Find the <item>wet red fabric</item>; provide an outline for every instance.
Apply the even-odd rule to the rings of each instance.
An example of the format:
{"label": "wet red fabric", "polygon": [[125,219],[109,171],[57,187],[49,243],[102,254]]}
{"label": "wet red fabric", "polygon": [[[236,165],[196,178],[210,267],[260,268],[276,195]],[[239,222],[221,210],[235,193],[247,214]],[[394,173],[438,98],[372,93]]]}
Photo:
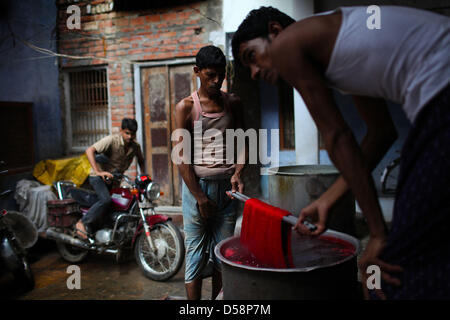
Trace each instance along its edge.
{"label": "wet red fabric", "polygon": [[[258,261],[273,268],[284,268],[288,267],[286,262],[285,255],[283,251],[283,240],[286,241],[288,263],[292,266],[291,240],[291,230],[290,226],[286,228],[285,232],[281,232],[284,224],[282,220],[283,217],[290,214],[288,211],[272,206],[257,199],[250,199],[245,202],[243,216],[240,239],[242,245],[246,246],[252,253]],[[283,235],[286,239],[281,239]]]}

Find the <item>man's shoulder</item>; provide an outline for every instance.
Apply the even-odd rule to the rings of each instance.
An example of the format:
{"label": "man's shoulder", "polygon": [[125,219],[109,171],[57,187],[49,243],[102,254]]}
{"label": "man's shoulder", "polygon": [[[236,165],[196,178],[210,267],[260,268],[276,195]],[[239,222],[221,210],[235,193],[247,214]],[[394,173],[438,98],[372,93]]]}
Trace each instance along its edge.
{"label": "man's shoulder", "polygon": [[132,140],[131,143],[132,148],[135,150],[136,153],[138,151],[141,150],[141,145],[136,140]]}
{"label": "man's shoulder", "polygon": [[233,110],[241,108],[242,106],[240,97],[236,94],[235,93],[231,93],[223,92],[225,98],[228,102],[228,104]]}
{"label": "man's shoulder", "polygon": [[113,133],[115,134],[111,134],[103,138],[105,141],[106,142],[110,141],[112,143],[121,143],[123,140],[121,135],[117,133]]}
{"label": "man's shoulder", "polygon": [[227,100],[232,103],[239,102],[240,100],[239,96],[234,93],[224,92],[223,93]]}
{"label": "man's shoulder", "polygon": [[[283,54],[295,53],[294,48],[302,50],[308,50],[314,44],[320,43],[326,40],[329,40],[330,36],[336,35],[340,28],[342,13],[338,11],[331,13],[322,15],[314,15],[293,23],[287,27],[274,39],[272,49],[277,51],[277,53],[285,53]],[[289,47],[289,51],[285,49]]]}
{"label": "man's shoulder", "polygon": [[194,105],[194,102],[192,96],[189,96],[179,101],[176,106],[176,112],[186,112],[186,113],[191,111]]}
{"label": "man's shoulder", "polygon": [[110,144],[117,140],[117,138],[118,134],[111,134],[102,138],[93,144],[94,147],[102,145],[100,146],[102,146]]}

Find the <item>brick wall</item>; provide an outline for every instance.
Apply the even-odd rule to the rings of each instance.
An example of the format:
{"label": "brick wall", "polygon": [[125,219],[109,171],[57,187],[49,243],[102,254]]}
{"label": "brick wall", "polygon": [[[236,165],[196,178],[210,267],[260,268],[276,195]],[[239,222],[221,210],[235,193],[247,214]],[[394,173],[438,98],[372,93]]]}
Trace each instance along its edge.
{"label": "brick wall", "polygon": [[[84,60],[64,58],[60,58],[60,68],[64,68],[106,65],[108,77],[111,124],[112,133],[119,132],[122,117],[135,118],[133,66],[129,61],[150,61],[186,57],[193,57],[201,47],[211,44],[209,40],[210,32],[221,30],[221,12],[222,0],[202,1],[184,1],[187,4],[163,8],[123,12],[113,12],[97,14],[86,14],[86,4],[96,5],[109,2],[104,0],[78,2],[58,0],[58,32],[59,38],[57,51],[61,54],[94,58]],[[81,10],[81,29],[68,30],[66,22],[68,18],[67,7],[72,4],[79,6]],[[131,171],[135,170],[134,163]]]}

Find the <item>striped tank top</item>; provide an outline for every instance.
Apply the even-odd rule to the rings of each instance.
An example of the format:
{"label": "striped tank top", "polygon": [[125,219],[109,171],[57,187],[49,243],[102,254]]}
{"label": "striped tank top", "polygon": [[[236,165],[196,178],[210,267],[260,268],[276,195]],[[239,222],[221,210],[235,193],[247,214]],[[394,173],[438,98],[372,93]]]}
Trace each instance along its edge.
{"label": "striped tank top", "polygon": [[[233,160],[227,161],[232,163],[227,163],[226,154],[226,129],[234,129],[234,121],[228,99],[224,99],[225,102],[223,111],[219,113],[209,113],[203,112],[197,91],[191,94],[194,102],[193,123],[194,134],[193,135],[193,167],[196,175],[201,178],[223,175],[233,175],[235,168]],[[222,93],[223,97],[226,94]]]}

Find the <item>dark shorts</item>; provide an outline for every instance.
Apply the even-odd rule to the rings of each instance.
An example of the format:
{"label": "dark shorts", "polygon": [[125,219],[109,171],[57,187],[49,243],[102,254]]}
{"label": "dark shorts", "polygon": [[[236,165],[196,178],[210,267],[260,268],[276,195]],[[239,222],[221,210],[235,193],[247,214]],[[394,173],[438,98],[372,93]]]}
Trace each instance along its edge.
{"label": "dark shorts", "polygon": [[392,224],[388,239],[388,243],[381,257],[386,262],[402,266],[405,271],[400,274],[394,275],[402,281],[402,285],[399,289],[382,283],[382,289],[390,299],[435,299],[450,298],[450,86],[446,87],[420,112],[409,134],[402,151],[399,177]]}

